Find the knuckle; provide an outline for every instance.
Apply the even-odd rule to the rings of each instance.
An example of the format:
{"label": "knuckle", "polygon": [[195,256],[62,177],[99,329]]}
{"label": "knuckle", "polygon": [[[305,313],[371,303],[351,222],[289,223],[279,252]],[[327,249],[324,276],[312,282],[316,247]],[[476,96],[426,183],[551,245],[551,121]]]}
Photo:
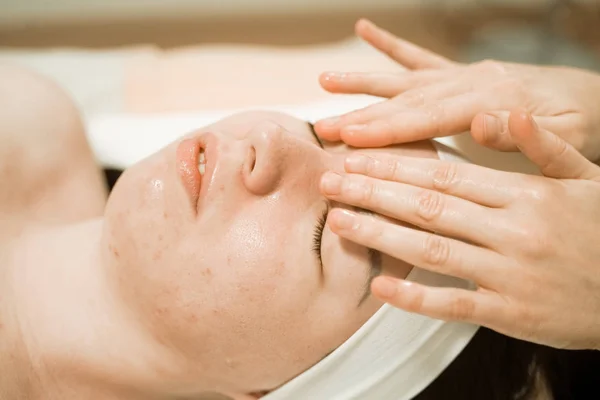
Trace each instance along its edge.
{"label": "knuckle", "polygon": [[515,337],[525,340],[529,340],[535,336],[535,332],[539,331],[541,322],[535,315],[532,310],[527,307],[520,306],[516,308],[514,321],[518,321],[519,328],[515,333]]}
{"label": "knuckle", "polygon": [[547,257],[552,248],[552,237],[547,232],[547,230],[537,224],[537,226],[531,223],[527,226],[523,226],[516,230],[514,237],[514,244],[520,251],[520,253],[530,259],[539,260]]}
{"label": "knuckle", "polygon": [[374,190],[371,183],[367,181],[367,180],[360,176],[351,176],[344,177],[341,192],[342,196],[349,200],[353,202],[367,202],[373,196],[372,191]]}
{"label": "knuckle", "polygon": [[443,136],[444,134],[443,121],[444,123],[445,110],[441,104],[434,104],[426,110],[426,115],[430,122],[433,135],[436,137]]}
{"label": "knuckle", "polygon": [[365,167],[365,175],[373,177],[377,177],[381,169],[381,163],[378,159],[365,155],[366,162]]}
{"label": "knuckle", "polygon": [[539,260],[543,259],[547,257],[552,248],[552,241],[549,235],[545,232],[540,229],[535,229],[530,235],[527,241],[524,249],[527,256],[534,259]]}
{"label": "knuckle", "polygon": [[552,138],[555,156],[551,158],[554,160],[561,161],[563,160],[561,160],[569,150],[569,144],[559,136],[557,135],[551,135]]}
{"label": "knuckle", "polygon": [[453,163],[438,163],[434,169],[432,175],[432,180],[433,188],[438,191],[443,192],[449,191],[456,182],[458,173],[457,169],[457,165]]}
{"label": "knuckle", "polygon": [[423,244],[423,261],[430,266],[436,267],[440,267],[446,264],[450,257],[450,247],[447,239],[435,234],[427,234]]}
{"label": "knuckle", "polygon": [[367,179],[362,185],[361,195],[361,199],[362,203],[372,205],[376,203],[378,198],[378,192],[377,185]]}
{"label": "knuckle", "polygon": [[425,293],[421,289],[416,291],[411,291],[409,295],[404,295],[399,298],[399,303],[403,309],[409,312],[422,312],[425,299]]}
{"label": "knuckle", "polygon": [[401,181],[402,170],[402,166],[400,162],[397,160],[389,160],[387,163],[388,177],[389,175],[390,180],[399,181]]}
{"label": "knuckle", "polygon": [[426,104],[426,98],[424,92],[421,90],[413,90],[409,92],[402,96],[404,105],[413,107],[417,107],[422,106]]}
{"label": "knuckle", "polygon": [[416,206],[417,215],[425,222],[432,222],[438,219],[442,215],[444,208],[444,203],[442,195],[436,192],[428,190],[423,190],[417,195]]}
{"label": "knuckle", "polygon": [[563,197],[560,188],[560,184],[554,184],[550,183],[545,180],[540,180],[529,189],[528,192],[533,200],[537,202],[536,206],[537,205],[541,205],[541,203],[554,202],[559,198]]}
{"label": "knuckle", "polygon": [[491,59],[487,59],[482,61],[475,64],[475,68],[483,72],[493,73],[500,74],[506,74],[507,72],[506,66],[501,62]]}
{"label": "knuckle", "polygon": [[385,231],[384,226],[376,221],[372,217],[362,217],[360,219],[361,222],[358,225],[358,236],[362,239],[361,242],[366,245],[371,245],[375,243],[380,243],[384,241],[385,237]]}
{"label": "knuckle", "polygon": [[474,315],[476,306],[474,300],[466,296],[462,295],[458,295],[449,303],[449,319],[457,321],[464,321],[471,320]]}
{"label": "knuckle", "polygon": [[541,185],[537,187],[536,187],[532,190],[532,194],[535,200],[536,200],[541,203],[545,202],[552,198],[553,196],[553,190],[546,185]]}

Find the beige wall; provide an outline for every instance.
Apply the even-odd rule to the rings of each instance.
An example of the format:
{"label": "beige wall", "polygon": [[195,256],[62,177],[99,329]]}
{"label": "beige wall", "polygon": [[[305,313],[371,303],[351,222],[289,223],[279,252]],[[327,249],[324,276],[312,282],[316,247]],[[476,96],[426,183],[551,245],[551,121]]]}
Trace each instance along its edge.
{"label": "beige wall", "polygon": [[[84,20],[95,21],[103,20],[112,21],[135,18],[175,18],[183,16],[246,16],[272,14],[324,13],[396,10],[408,7],[433,8],[443,6],[455,8],[472,7],[487,5],[500,5],[532,7],[548,5],[554,0],[0,0],[0,27],[17,26],[25,24],[67,23],[80,22]],[[589,2],[598,0],[583,0]]]}

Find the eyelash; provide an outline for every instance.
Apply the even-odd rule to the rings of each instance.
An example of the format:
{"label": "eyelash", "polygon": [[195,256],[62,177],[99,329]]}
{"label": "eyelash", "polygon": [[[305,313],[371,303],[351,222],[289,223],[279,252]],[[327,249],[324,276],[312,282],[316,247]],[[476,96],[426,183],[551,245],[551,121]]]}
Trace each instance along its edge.
{"label": "eyelash", "polygon": [[313,250],[317,256],[322,266],[321,247],[323,233],[325,226],[329,209],[328,206],[319,218],[313,232]]}

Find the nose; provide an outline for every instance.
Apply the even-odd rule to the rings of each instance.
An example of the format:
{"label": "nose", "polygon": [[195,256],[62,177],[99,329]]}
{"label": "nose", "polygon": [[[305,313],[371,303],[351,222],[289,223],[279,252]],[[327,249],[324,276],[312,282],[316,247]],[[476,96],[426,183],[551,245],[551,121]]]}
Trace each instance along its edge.
{"label": "nose", "polygon": [[288,144],[284,137],[287,135],[284,128],[276,123],[269,121],[265,121],[252,128],[248,134],[246,139],[249,144],[248,155],[243,170],[243,177],[244,183],[250,192],[256,195],[266,195],[276,190],[282,178],[285,160],[286,148]]}

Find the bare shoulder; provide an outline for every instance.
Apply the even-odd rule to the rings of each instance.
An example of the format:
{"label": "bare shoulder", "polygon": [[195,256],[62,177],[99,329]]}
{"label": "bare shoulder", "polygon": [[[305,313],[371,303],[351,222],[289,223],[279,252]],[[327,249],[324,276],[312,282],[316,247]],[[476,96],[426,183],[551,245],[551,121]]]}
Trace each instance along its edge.
{"label": "bare shoulder", "polygon": [[0,181],[2,185],[0,192],[0,217],[5,221],[18,224],[35,222],[50,223],[61,223],[101,215],[106,195],[101,172],[96,166],[84,133],[84,128],[77,109],[66,94],[50,80],[17,66],[11,65],[0,65]]}

